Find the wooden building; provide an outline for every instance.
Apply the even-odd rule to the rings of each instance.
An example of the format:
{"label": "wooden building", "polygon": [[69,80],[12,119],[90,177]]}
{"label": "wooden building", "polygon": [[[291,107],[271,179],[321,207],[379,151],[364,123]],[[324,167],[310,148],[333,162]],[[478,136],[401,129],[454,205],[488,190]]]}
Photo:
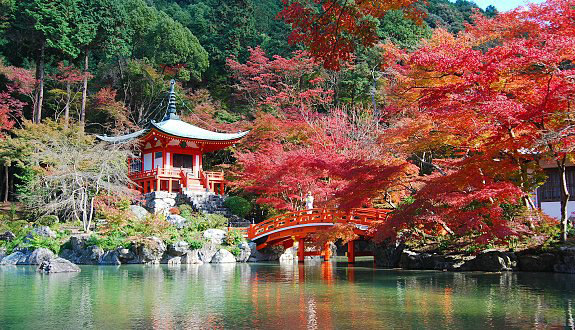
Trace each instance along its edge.
{"label": "wooden building", "polygon": [[234,144],[244,137],[249,131],[230,134],[210,131],[182,121],[176,113],[176,100],[174,90],[174,83],[172,79],[169,95],[167,113],[163,120],[159,122],[151,121],[146,128],[130,134],[112,137],[104,136],[96,136],[101,140],[112,143],[123,143],[137,138],[140,152],[139,157],[130,160],[129,175],[142,193],[148,193],[154,191],[183,192],[187,190],[210,191],[224,195],[224,173],[204,171],[202,165],[203,154],[222,149]]}

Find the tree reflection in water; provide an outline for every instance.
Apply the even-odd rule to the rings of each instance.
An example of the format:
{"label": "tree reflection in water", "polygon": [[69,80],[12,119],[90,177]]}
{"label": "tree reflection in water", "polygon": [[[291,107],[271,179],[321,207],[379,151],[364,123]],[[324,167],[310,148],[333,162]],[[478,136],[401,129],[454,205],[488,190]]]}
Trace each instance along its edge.
{"label": "tree reflection in water", "polygon": [[514,273],[490,274],[383,270],[332,262],[307,262],[303,264],[250,264],[159,266],[131,266],[109,267],[85,266],[80,274],[47,276],[38,275],[32,267],[0,267],[0,323],[2,327],[55,328],[275,328],[281,327],[317,329],[332,328],[532,328],[551,327],[574,328],[573,301],[575,294],[575,275]]}

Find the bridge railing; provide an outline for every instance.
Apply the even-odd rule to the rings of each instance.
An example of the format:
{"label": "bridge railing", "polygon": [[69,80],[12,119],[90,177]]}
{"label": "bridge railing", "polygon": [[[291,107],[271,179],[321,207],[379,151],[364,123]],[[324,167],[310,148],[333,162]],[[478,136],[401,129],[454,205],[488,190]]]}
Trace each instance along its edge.
{"label": "bridge railing", "polygon": [[347,210],[342,210],[330,208],[312,209],[289,212],[269,219],[263,222],[250,226],[248,233],[248,238],[253,239],[271,232],[295,226],[302,226],[307,224],[336,223],[352,223],[360,225],[369,225],[379,221],[384,221],[391,210],[367,208],[358,208]]}

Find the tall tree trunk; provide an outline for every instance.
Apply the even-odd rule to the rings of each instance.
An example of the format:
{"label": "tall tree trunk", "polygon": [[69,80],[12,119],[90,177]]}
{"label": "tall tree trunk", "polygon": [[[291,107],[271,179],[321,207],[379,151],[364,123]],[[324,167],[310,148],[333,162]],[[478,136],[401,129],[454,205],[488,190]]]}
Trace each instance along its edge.
{"label": "tall tree trunk", "polygon": [[7,202],[9,198],[9,186],[10,188],[9,181],[9,167],[6,165],[4,165],[4,188],[4,202]]}
{"label": "tall tree trunk", "polygon": [[66,83],[66,101],[64,113],[64,124],[67,129],[69,125],[70,101],[71,103],[71,85],[69,81],[67,82]]}
{"label": "tall tree trunk", "polygon": [[85,122],[86,108],[87,95],[88,81],[89,58],[89,50],[87,47],[84,53],[84,75],[83,79],[82,98],[81,104],[80,121],[82,126],[83,126]]}
{"label": "tall tree trunk", "polygon": [[35,123],[40,123],[41,121],[42,110],[44,94],[44,82],[45,76],[44,72],[45,60],[45,44],[46,43],[42,42],[36,64],[36,97],[35,104],[32,121]]}
{"label": "tall tree trunk", "polygon": [[564,156],[562,160],[558,162],[558,166],[560,173],[561,195],[561,217],[560,221],[561,227],[561,241],[565,242],[567,240],[568,224],[568,219],[567,208],[570,195],[568,190],[566,172],[566,157]]}

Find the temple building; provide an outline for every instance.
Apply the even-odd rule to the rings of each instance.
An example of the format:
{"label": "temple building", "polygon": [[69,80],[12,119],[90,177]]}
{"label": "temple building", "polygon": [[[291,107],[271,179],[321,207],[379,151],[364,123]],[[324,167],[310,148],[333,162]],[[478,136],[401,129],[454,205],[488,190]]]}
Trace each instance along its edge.
{"label": "temple building", "polygon": [[232,134],[209,131],[182,121],[176,113],[176,98],[174,90],[175,81],[171,80],[169,99],[166,116],[159,122],[151,121],[146,128],[130,134],[112,137],[106,136],[96,136],[101,140],[112,143],[122,143],[138,139],[140,153],[138,157],[130,160],[129,169],[129,176],[135,183],[138,189],[143,193],[162,191],[177,193],[184,193],[188,191],[210,191],[220,195],[224,195],[224,173],[204,171],[202,165],[202,158],[205,153],[223,149],[234,144],[247,135],[249,131]]}

